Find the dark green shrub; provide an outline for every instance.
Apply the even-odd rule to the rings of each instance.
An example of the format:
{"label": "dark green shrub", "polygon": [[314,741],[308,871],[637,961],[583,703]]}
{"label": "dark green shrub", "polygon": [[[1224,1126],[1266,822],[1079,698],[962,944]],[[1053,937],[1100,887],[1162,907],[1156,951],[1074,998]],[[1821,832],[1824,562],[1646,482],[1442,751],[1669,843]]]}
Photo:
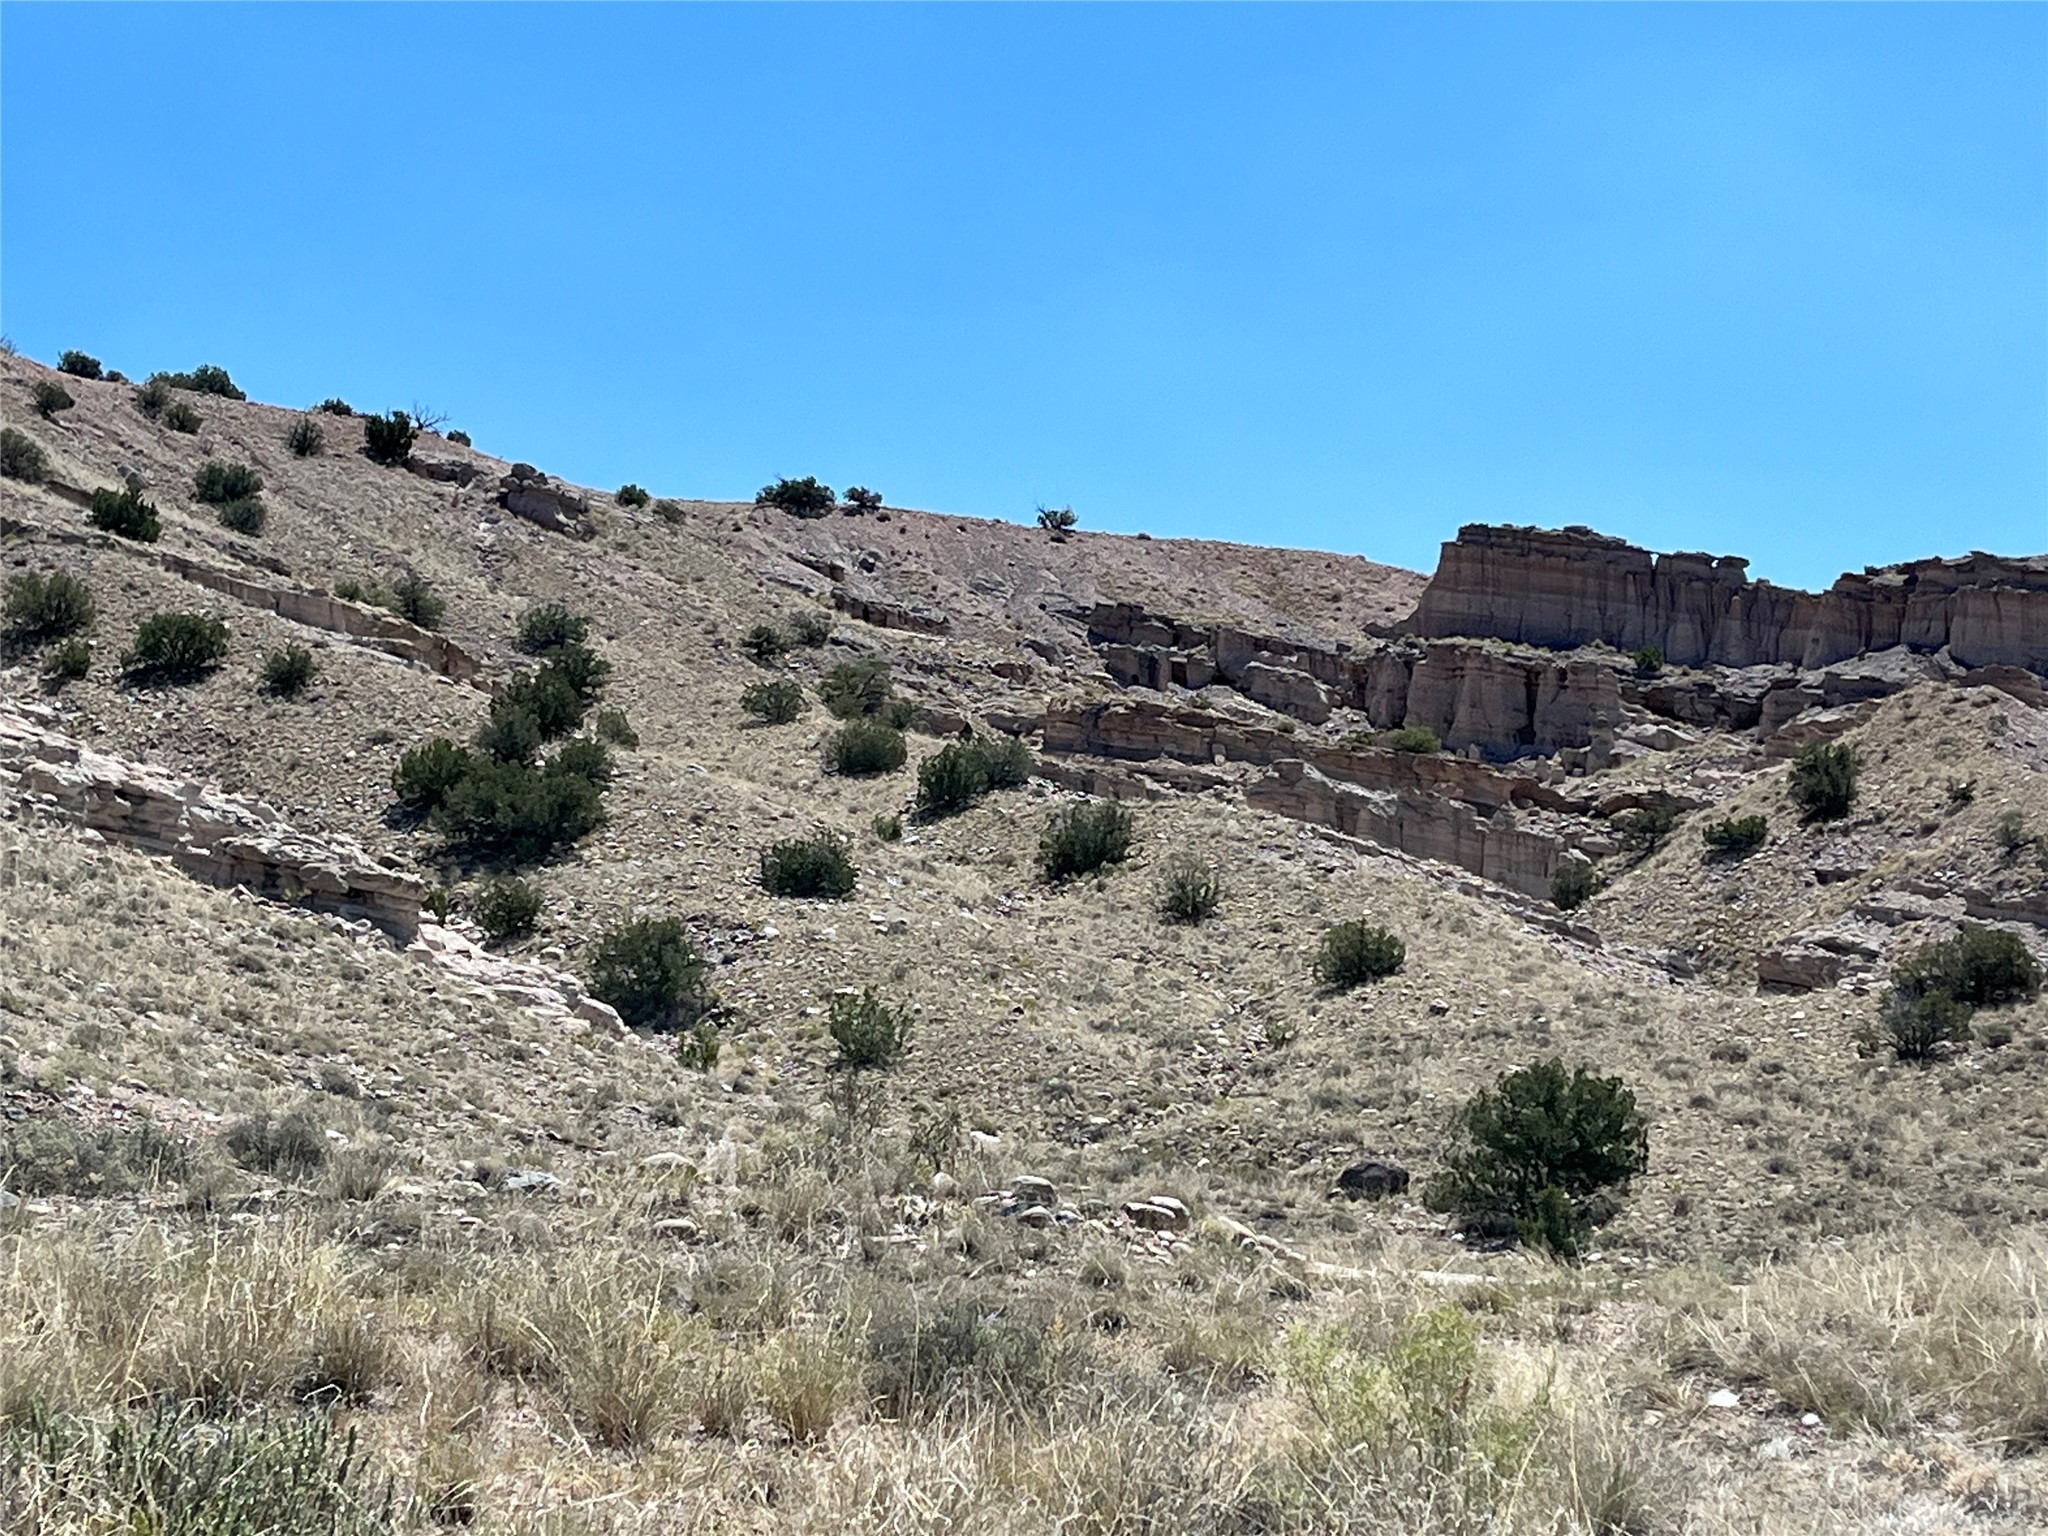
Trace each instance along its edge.
{"label": "dark green shrub", "polygon": [[789,639],[775,626],[767,623],[759,623],[750,628],[741,641],[741,648],[757,663],[765,666],[771,664],[786,653],[790,647]]}
{"label": "dark green shrub", "polygon": [[993,790],[1020,788],[1027,784],[1036,766],[1029,748],[1019,739],[1007,735],[977,739],[972,745],[981,758],[986,770],[988,789]]}
{"label": "dark green shrub", "polygon": [[66,350],[59,355],[58,367],[61,372],[88,380],[100,380],[102,376],[102,365],[98,359],[79,350]]}
{"label": "dark green shrub", "polygon": [[416,436],[416,427],[406,412],[394,410],[386,416],[367,415],[362,418],[364,427],[364,454],[378,465],[401,466],[410,456]]}
{"label": "dark green shrub", "polygon": [[616,495],[617,502],[623,506],[635,508],[648,506],[652,498],[647,491],[635,484],[629,483],[620,488]]}
{"label": "dark green shrub", "polygon": [[532,672],[521,674],[505,683],[494,696],[490,708],[490,721],[495,723],[523,718],[531,722],[537,735],[534,745],[566,736],[578,728],[587,709],[582,699],[563,677],[544,666]]}
{"label": "dark green shrub", "polygon": [[435,737],[403,754],[393,774],[393,788],[401,804],[416,812],[429,812],[439,807],[454,788],[468,773],[473,763],[472,753],[445,738]]}
{"label": "dark green shrub", "polygon": [[802,714],[805,707],[805,694],[796,683],[786,678],[753,683],[742,691],[739,702],[744,710],[765,723],[778,725],[792,722]]}
{"label": "dark green shrub", "polygon": [[59,687],[63,682],[80,680],[87,676],[91,665],[92,653],[90,645],[84,640],[75,637],[61,642],[52,649],[45,659],[43,674],[46,685]]}
{"label": "dark green shrub", "polygon": [[1623,1192],[1648,1166],[1647,1122],[1621,1079],[1595,1077],[1581,1067],[1569,1073],[1555,1058],[1506,1074],[1467,1103],[1455,1118],[1443,1171],[1426,1192],[1431,1207],[1455,1215],[1467,1230],[1490,1236],[1515,1231],[1524,1242],[1564,1254],[1575,1253],[1585,1232],[1612,1209],[1607,1191]]}
{"label": "dark green shrub", "polygon": [[680,503],[665,498],[654,502],[652,509],[653,513],[664,522],[672,526],[678,525],[685,519],[685,510]]}
{"label": "dark green shrub", "polygon": [[516,645],[522,651],[532,655],[545,656],[566,645],[585,643],[589,632],[589,620],[576,614],[561,602],[548,602],[529,610],[520,619]]}
{"label": "dark green shrub", "polygon": [[96,603],[86,582],[65,571],[47,573],[27,572],[9,579],[0,612],[7,640],[14,646],[33,646],[89,630],[96,619]]}
{"label": "dark green shrub", "polygon": [[526,882],[515,877],[500,877],[486,881],[480,888],[472,904],[473,915],[490,943],[500,944],[533,934],[543,904],[539,891]]}
{"label": "dark green shrub", "polygon": [[1059,884],[1127,859],[1135,843],[1134,819],[1129,809],[1113,801],[1099,801],[1073,806],[1054,814],[1041,835],[1037,861],[1045,880]]}
{"label": "dark green shrub", "polygon": [[35,383],[31,390],[31,400],[38,414],[47,420],[53,420],[60,412],[72,409],[75,403],[66,389],[60,384],[52,380],[43,380]]}
{"label": "dark green shrub", "polygon": [[425,629],[437,629],[445,613],[446,601],[434,592],[431,582],[416,573],[407,572],[393,583],[389,596],[389,608],[403,619]]}
{"label": "dark green shrub", "polygon": [[173,401],[170,387],[161,375],[152,377],[136,390],[134,400],[137,409],[147,420],[156,421]]}
{"label": "dark green shrub", "polygon": [[221,1134],[223,1147],[239,1166],[264,1174],[308,1176],[318,1172],[328,1161],[328,1140],[319,1122],[302,1108],[276,1118],[264,1112],[235,1121]]}
{"label": "dark green shrub", "polygon": [[899,841],[902,835],[902,822],[900,816],[893,813],[880,813],[872,820],[871,827],[878,840],[885,843],[891,843]]}
{"label": "dark green shrub", "polygon": [[881,1001],[871,988],[865,988],[857,995],[843,991],[832,998],[828,1023],[829,1032],[838,1047],[841,1062],[852,1068],[885,1067],[899,1058],[906,1048],[912,1031],[912,1019],[909,1007],[893,1007]]}
{"label": "dark green shrub", "polygon": [[1617,839],[1623,849],[1642,860],[1661,847],[1676,823],[1678,813],[1673,806],[1660,805],[1640,808],[1625,813],[1615,819],[1614,824]]}
{"label": "dark green shrub", "polygon": [[886,702],[876,717],[891,728],[907,732],[917,721],[917,708],[909,699],[892,698]]}
{"label": "dark green shrub", "polygon": [[333,595],[346,601],[362,603],[373,601],[371,593],[360,580],[353,578],[344,578],[335,582],[332,587]]}
{"label": "dark green shrub", "polygon": [[832,622],[829,616],[816,610],[800,610],[788,616],[787,633],[794,644],[810,648],[822,647],[829,641],[832,631]]}
{"label": "dark green shrub", "polygon": [[776,896],[839,899],[851,894],[857,882],[857,870],[845,840],[822,830],[808,837],[780,841],[760,855],[760,878],[763,889]]}
{"label": "dark green shrub", "polygon": [[93,527],[139,542],[156,542],[160,536],[161,529],[157,511],[134,487],[117,491],[104,488],[94,491],[87,519]]}
{"label": "dark green shrub", "polygon": [[1418,754],[1434,754],[1441,750],[1441,739],[1432,731],[1425,728],[1405,726],[1384,732],[1380,738],[1380,745],[1398,752]]}
{"label": "dark green shrub", "polygon": [[841,720],[881,714],[890,702],[893,686],[888,662],[879,658],[869,657],[836,664],[825,671],[818,685],[818,693],[830,713]]}
{"label": "dark green shrub", "polygon": [[879,721],[855,720],[843,724],[828,741],[827,764],[834,771],[847,777],[866,777],[893,771],[903,766],[907,756],[907,748],[902,733]]}
{"label": "dark green shrub", "polygon": [[445,433],[446,440],[451,443],[466,447],[473,446],[472,436],[465,431],[458,429],[451,429]]}
{"label": "dark green shrub", "polygon": [[25,434],[11,427],[0,429],[0,476],[33,484],[41,483],[48,477],[48,458],[43,449]]}
{"label": "dark green shrub", "polygon": [[1636,676],[1646,680],[1660,675],[1665,663],[1665,658],[1661,648],[1653,644],[1647,644],[1633,652],[1632,659]]}
{"label": "dark green shrub", "polygon": [[485,757],[476,757],[433,814],[433,821],[456,847],[477,854],[527,862],[543,859],[594,831],[604,820],[600,787],[576,773],[551,771],[552,763],[537,767]]}
{"label": "dark green shrub", "polygon": [[173,612],[155,614],[145,619],[139,627],[131,649],[121,659],[122,670],[135,681],[149,683],[182,683],[196,680],[218,665],[227,653],[229,633],[224,623],[206,616]]}
{"label": "dark green shrub", "polygon": [[250,537],[261,535],[267,523],[267,510],[260,498],[252,497],[225,504],[218,509],[217,516],[221,525],[234,532]]}
{"label": "dark green shrub", "polygon": [[1703,827],[1702,836],[1710,857],[1738,858],[1762,845],[1767,836],[1768,826],[1766,818],[1758,814],[1739,818],[1727,818]]}
{"label": "dark green shrub", "polygon": [[1168,858],[1161,880],[1160,905],[1162,913],[1169,921],[1191,925],[1199,924],[1215,914],[1219,908],[1222,891],[1220,878],[1212,863],[1181,851]]}
{"label": "dark green shrub", "polygon": [[591,704],[601,693],[613,670],[610,662],[581,643],[567,642],[550,651],[537,675],[557,681],[569,689],[584,706]]}
{"label": "dark green shrub", "polygon": [[990,788],[988,759],[971,743],[956,742],[946,745],[919,765],[913,806],[916,816],[929,820],[957,813],[970,807]]}
{"label": "dark green shrub", "polygon": [[202,426],[202,419],[196,409],[187,401],[173,399],[164,408],[161,415],[161,424],[174,431],[189,435],[196,434]]}
{"label": "dark green shrub", "polygon": [[623,711],[616,709],[607,709],[597,713],[593,722],[593,730],[601,741],[630,750],[639,747],[639,737]]}
{"label": "dark green shrub", "polygon": [[848,489],[845,494],[848,515],[853,515],[870,513],[880,510],[883,505],[883,498],[881,494],[865,487],[856,486]]}
{"label": "dark green shrub", "polygon": [[821,518],[831,511],[835,503],[833,489],[812,477],[798,479],[783,478],[761,489],[756,498],[756,504],[771,507],[801,518]]}
{"label": "dark green shrub", "polygon": [[325,441],[324,432],[320,425],[309,416],[301,416],[295,420],[286,437],[286,444],[294,456],[302,458],[316,456],[322,453]]}
{"label": "dark green shrub", "polygon": [[309,686],[317,671],[315,659],[311,650],[303,645],[289,643],[268,653],[264,665],[264,684],[270,692],[284,698],[295,699]]}
{"label": "dark green shrub", "polygon": [[591,994],[615,1009],[630,1027],[681,1031],[703,1019],[713,1005],[703,958],[691,943],[679,919],[645,917],[628,921],[604,934],[593,948],[587,973]]}
{"label": "dark green shrub", "polygon": [[1405,942],[1386,928],[1360,919],[1337,923],[1326,930],[1311,968],[1316,980],[1326,987],[1342,990],[1382,979],[1399,971],[1405,963]]}
{"label": "dark green shrub", "polygon": [[578,736],[564,743],[548,761],[546,771],[554,776],[573,775],[601,788],[610,784],[616,773],[616,766],[610,752],[602,742],[590,737]]}
{"label": "dark green shrub", "polygon": [[1066,506],[1051,508],[1040,506],[1037,510],[1036,519],[1039,527],[1053,534],[1055,539],[1061,539],[1078,524],[1078,518],[1071,508]]}
{"label": "dark green shrub", "polygon": [[1550,898],[1560,910],[1571,911],[1584,904],[1602,887],[1601,877],[1590,863],[1580,858],[1565,857],[1559,860],[1552,872],[1550,883]]}
{"label": "dark green shrub", "polygon": [[1837,819],[1848,814],[1854,799],[1861,760],[1854,750],[1846,745],[1830,743],[1811,743],[1799,753],[1793,764],[1789,787],[1791,797],[1808,822]]}
{"label": "dark green shrub", "polygon": [[2043,970],[2022,941],[2013,932],[1965,922],[1955,936],[1917,948],[1893,968],[1893,987],[1916,997],[1940,991],[1969,1007],[1984,1007],[2030,999],[2040,992]]}
{"label": "dark green shrub", "polygon": [[2034,845],[2037,839],[2029,827],[2023,813],[2015,809],[2004,812],[1995,820],[1993,827],[1994,842],[2007,858],[2012,858]]}
{"label": "dark green shrub", "polygon": [[262,478],[250,465],[209,460],[200,466],[194,477],[195,498],[202,503],[219,506],[256,496],[263,488]]}
{"label": "dark green shrub", "polygon": [[532,764],[545,740],[542,728],[529,709],[511,702],[502,694],[493,700],[488,720],[478,730],[475,739],[476,749],[493,759],[505,763]]}
{"label": "dark green shrub", "polygon": [[163,373],[151,376],[174,388],[236,400],[246,400],[246,394],[234,385],[227,371],[215,365],[202,365],[187,373]]}
{"label": "dark green shrub", "polygon": [[1880,1023],[1882,1038],[1902,1061],[1927,1061],[1939,1056],[1947,1045],[1965,1045],[1971,1037],[1971,1009],[1942,990],[1916,993],[1895,986],[1887,990],[1880,1003]]}
{"label": "dark green shrub", "polygon": [[355,415],[353,408],[345,401],[336,397],[329,397],[315,407],[316,411],[341,417],[351,417]]}

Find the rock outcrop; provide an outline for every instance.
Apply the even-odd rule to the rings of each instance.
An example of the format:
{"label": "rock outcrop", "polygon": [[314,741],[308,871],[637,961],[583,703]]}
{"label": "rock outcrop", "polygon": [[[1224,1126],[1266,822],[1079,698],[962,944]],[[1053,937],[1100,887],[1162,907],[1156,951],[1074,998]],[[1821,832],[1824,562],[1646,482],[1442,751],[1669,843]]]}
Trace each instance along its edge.
{"label": "rock outcrop", "polygon": [[32,708],[0,703],[0,791],[35,812],[74,822],[108,839],[169,858],[179,869],[214,885],[245,888],[255,894],[369,922],[406,940],[417,931],[424,886],[417,878],[382,866],[353,841],[300,833],[262,803],[224,794],[154,767],[92,749],[63,734]]}
{"label": "rock outcrop", "polygon": [[499,504],[515,515],[549,530],[585,540],[595,537],[587,499],[563,487],[552,484],[547,477],[532,466],[518,463],[500,481]]}
{"label": "rock outcrop", "polygon": [[1903,646],[1924,653],[1944,650],[1963,667],[2013,666],[2048,672],[2048,556],[2005,558],[1980,553],[1845,574],[1824,594],[1749,581],[1743,558],[1690,553],[1660,555],[1584,528],[1556,530],[1473,524],[1450,541],[1407,629],[1424,638],[1484,637],[1559,650],[1600,642],[1628,652],[1652,644],[1677,665],[1789,665],[1812,671],[1863,653]]}

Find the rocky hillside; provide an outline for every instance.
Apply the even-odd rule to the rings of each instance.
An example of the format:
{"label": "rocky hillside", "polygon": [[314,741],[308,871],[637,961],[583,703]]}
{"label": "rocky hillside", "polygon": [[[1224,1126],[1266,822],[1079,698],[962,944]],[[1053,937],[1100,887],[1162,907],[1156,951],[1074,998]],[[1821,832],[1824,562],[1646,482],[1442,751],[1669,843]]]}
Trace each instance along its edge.
{"label": "rocky hillside", "polygon": [[[416,1523],[587,1530],[1810,1530],[2039,1528],[2048,1327],[2014,1232],[2048,1218],[2048,1008],[1996,1006],[1924,1063],[1870,1045],[1892,966],[1973,922],[2048,952],[2040,831],[2048,831],[2048,563],[1982,556],[1867,573],[1816,597],[1745,582],[1740,561],[1650,554],[1588,534],[1465,528],[1430,579],[1347,556],[1088,533],[875,506],[800,518],[771,506],[619,496],[426,432],[393,464],[365,457],[365,420],[173,389],[196,431],[138,409],[134,384],[70,378],[6,357],[0,402],[45,469],[0,483],[0,579],[74,575],[94,600],[83,676],[58,676],[53,642],[17,634],[0,668],[0,1187],[7,1190],[0,1417],[158,1400],[344,1401]],[[1574,1264],[1482,1242],[1418,1198],[1446,1162],[1456,1108],[1505,1072],[1550,1055],[1624,1078],[1649,1118],[1649,1166]],[[533,684],[521,620],[548,603],[585,618],[612,727],[599,826],[535,857],[465,847],[397,802],[393,772],[431,737],[466,743]],[[720,1049],[708,1064],[671,1034],[627,1027],[594,978],[599,940],[635,917],[674,918],[705,961]],[[1406,1402],[1422,1339],[1481,1370],[1470,1420],[1393,1413],[1383,1462],[1345,1461],[1335,1400]],[[885,661],[909,759],[878,774],[841,773],[820,684]],[[1029,777],[943,817],[912,815],[919,770],[964,735],[1029,747]],[[1095,878],[1049,883],[1033,858],[1050,817],[1104,801],[1130,809],[1136,850]],[[848,1071],[828,1029],[837,996],[866,987],[908,1015],[909,1049],[883,1071]],[[1327,927],[1364,917],[1403,939],[1405,962],[1373,986],[1329,988],[1311,970]],[[842,839],[856,882],[841,900],[764,889],[763,851],[820,830]],[[219,621],[225,652],[175,682],[123,663],[148,618],[167,612]],[[9,1455],[0,1509],[49,1529],[94,1528],[56,1458]],[[280,1310],[223,1386],[205,1275],[224,1262]],[[1788,790],[1802,748],[1848,746],[1861,768],[1846,815],[1803,819]],[[1221,878],[1218,912],[1199,926],[1161,920],[1160,882],[1186,859]],[[904,1318],[971,1313],[955,1366],[905,1366]],[[261,481],[259,531],[197,495],[204,465],[247,465]],[[514,872],[540,896],[532,933],[486,941],[484,892]],[[155,508],[161,536],[142,542],[96,526],[93,495],[127,487]],[[1483,1434],[1528,1436],[1521,1471],[1446,1484]],[[1386,1199],[1329,1198],[1367,1161],[1412,1175]],[[775,680],[797,685],[794,719],[764,721],[741,698]],[[1972,1348],[2025,1360],[1996,1390],[1954,1363]],[[302,646],[314,671],[300,692],[265,684],[271,658]],[[1761,816],[1756,846],[1715,855],[1704,830]],[[124,1335],[122,1295],[179,1298]],[[51,1322],[60,1302],[111,1320],[92,1335]],[[45,420],[26,402],[59,381],[74,405]]]}

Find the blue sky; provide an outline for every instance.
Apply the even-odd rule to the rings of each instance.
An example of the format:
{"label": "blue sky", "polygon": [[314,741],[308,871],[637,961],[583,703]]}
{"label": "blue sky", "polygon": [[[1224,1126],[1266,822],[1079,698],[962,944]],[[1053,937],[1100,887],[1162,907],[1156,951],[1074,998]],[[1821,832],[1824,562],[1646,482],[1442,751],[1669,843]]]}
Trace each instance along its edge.
{"label": "blue sky", "polygon": [[874,486],[898,504],[1022,520],[1041,502],[1072,503],[1087,526],[1332,548],[1426,569],[1461,521],[1582,522],[1656,546],[1748,554],[1755,575],[1816,586],[1843,569],[1937,552],[2048,549],[2048,8],[2037,6],[908,7],[9,6],[0,11],[0,328],[34,357],[78,346],[133,374],[217,361],[262,400],[440,407],[489,449],[583,482],[737,498],[782,473]]}

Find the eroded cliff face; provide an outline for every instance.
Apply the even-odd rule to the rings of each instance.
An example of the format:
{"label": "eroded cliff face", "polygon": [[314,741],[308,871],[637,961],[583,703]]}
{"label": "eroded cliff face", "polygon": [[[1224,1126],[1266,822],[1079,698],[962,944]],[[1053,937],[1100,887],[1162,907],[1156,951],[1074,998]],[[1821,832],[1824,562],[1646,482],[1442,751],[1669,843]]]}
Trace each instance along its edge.
{"label": "eroded cliff face", "polygon": [[1815,594],[1748,580],[1745,559],[1689,553],[1659,555],[1584,528],[1551,530],[1473,524],[1444,546],[1441,562],[1407,628],[1423,638],[1478,637],[1564,650],[1599,641],[1627,652],[1652,644],[1678,665],[1789,665],[1809,670],[1896,645],[1927,652],[1944,650],[1963,667],[2015,666],[2048,672],[2048,556],[2005,558],[1978,553],[1952,560],[1933,559],[1842,576],[1828,592]]}

